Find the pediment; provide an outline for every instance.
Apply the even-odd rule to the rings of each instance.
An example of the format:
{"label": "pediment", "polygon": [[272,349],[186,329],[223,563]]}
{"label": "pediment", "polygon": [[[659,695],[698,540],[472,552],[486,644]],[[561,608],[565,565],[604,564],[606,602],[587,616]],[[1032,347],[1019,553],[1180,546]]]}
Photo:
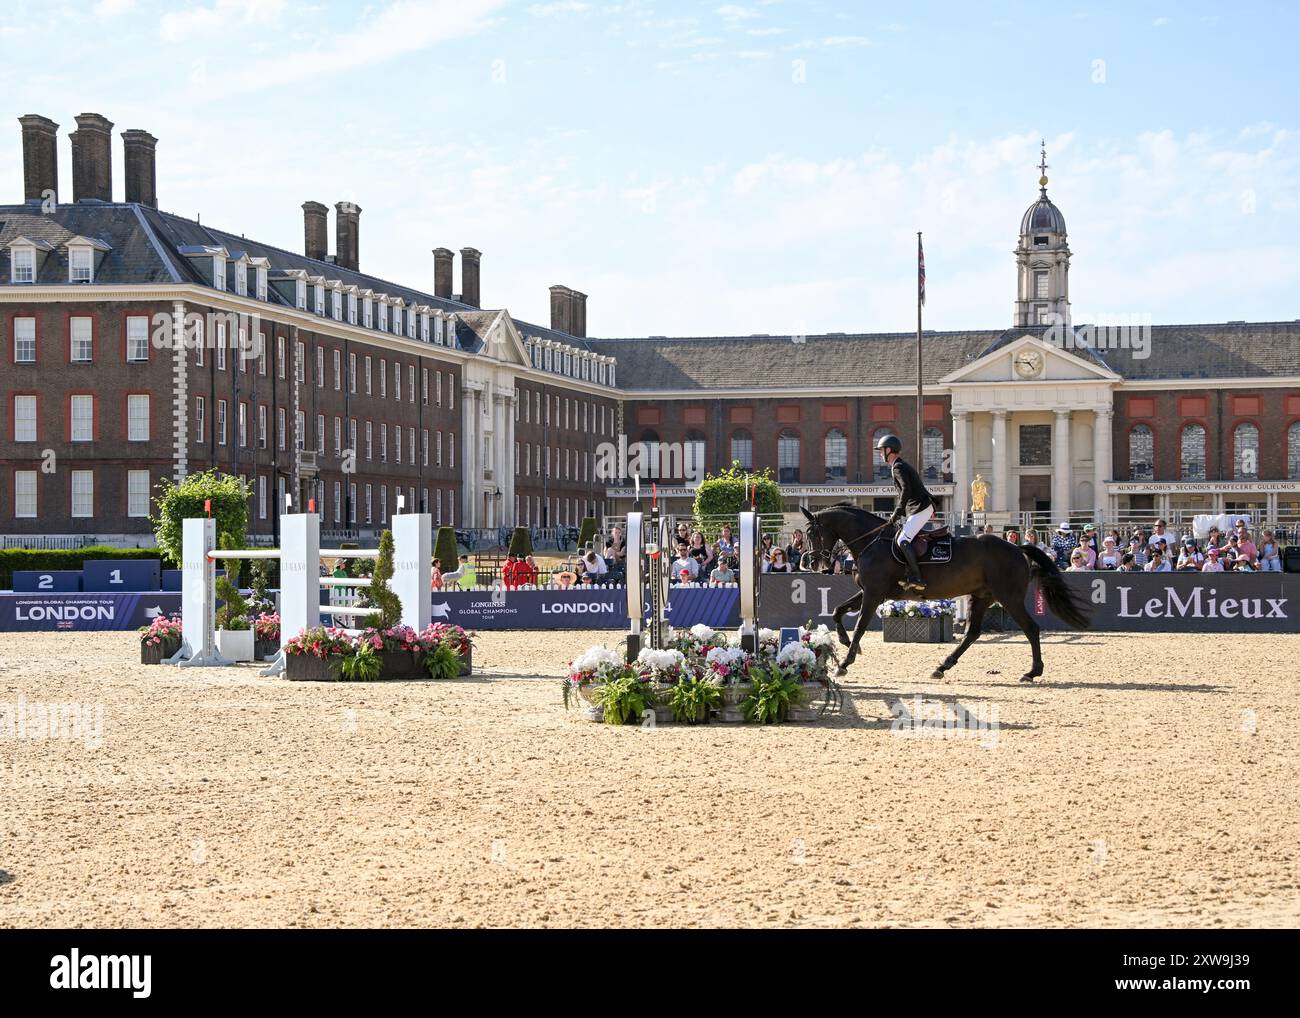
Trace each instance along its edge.
{"label": "pediment", "polygon": [[[1072,382],[1087,383],[1122,381],[1120,376],[1089,356],[1086,351],[1081,353],[1046,339],[1040,333],[1024,333],[940,379],[940,384],[999,384],[1014,383],[1028,385],[1043,383],[1059,384]],[[1040,359],[1040,367],[1034,372],[1016,370],[1018,358],[1023,365],[1032,364],[1035,358]]]}

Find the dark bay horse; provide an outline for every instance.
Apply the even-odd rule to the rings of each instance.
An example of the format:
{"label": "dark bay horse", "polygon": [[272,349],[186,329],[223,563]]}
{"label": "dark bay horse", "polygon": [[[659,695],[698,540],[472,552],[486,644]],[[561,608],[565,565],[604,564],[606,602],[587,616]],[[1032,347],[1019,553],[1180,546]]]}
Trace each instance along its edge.
{"label": "dark bay horse", "polygon": [[[803,508],[812,558],[824,573],[832,570],[834,549],[841,543],[853,554],[860,592],[835,609],[834,619],[839,641],[850,649],[837,674],[842,676],[857,656],[860,641],[877,606],[884,600],[972,596],[967,628],[963,642],[935,669],[932,678],[942,678],[980,634],[985,609],[997,601],[1026,634],[1032,647],[1032,668],[1020,680],[1029,683],[1043,673],[1038,625],[1024,606],[1030,581],[1039,581],[1049,610],[1073,628],[1084,629],[1090,625],[1086,606],[1066,585],[1055,563],[1040,548],[1016,545],[992,534],[953,539],[951,561],[920,567],[927,587],[923,595],[904,591],[898,584],[906,571],[890,550],[897,530],[887,520],[849,504],[838,504],[813,513]],[[843,616],[850,611],[860,612],[851,642],[845,629]]]}

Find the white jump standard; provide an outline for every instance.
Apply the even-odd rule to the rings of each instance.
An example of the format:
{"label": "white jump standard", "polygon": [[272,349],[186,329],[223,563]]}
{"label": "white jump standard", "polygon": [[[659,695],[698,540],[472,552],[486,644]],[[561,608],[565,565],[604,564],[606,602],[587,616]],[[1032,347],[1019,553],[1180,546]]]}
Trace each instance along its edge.
{"label": "white jump standard", "polygon": [[[227,559],[277,559],[280,563],[280,652],[261,675],[280,675],[285,669],[285,645],[306,628],[319,627],[322,610],[320,590],[338,586],[371,586],[371,580],[322,577],[318,574],[322,559],[377,558],[377,550],[347,549],[320,549],[320,517],[313,512],[281,516],[281,548],[272,549],[217,550],[215,519],[194,517],[183,521],[182,606],[182,643],[177,653],[163,662],[192,667],[215,667],[234,664],[219,653],[215,645],[215,563]],[[421,633],[431,622],[432,517],[428,514],[395,514],[391,523],[394,542],[394,567],[390,587],[401,603],[401,623]],[[325,605],[324,614],[355,617],[377,614],[380,609]]]}

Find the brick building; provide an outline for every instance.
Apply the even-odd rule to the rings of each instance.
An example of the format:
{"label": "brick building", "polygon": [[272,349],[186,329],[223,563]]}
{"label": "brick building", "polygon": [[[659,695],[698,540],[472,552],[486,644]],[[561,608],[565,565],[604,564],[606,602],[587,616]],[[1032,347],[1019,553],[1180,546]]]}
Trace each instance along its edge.
{"label": "brick building", "polygon": [[641,476],[659,479],[670,509],[688,508],[691,478],[734,462],[778,474],[792,508],[849,498],[885,507],[893,493],[872,452],[877,436],[897,432],[948,513],[966,514],[976,474],[988,484],[990,522],[1243,509],[1281,521],[1300,519],[1300,322],[1100,327],[1072,322],[1065,218],[1047,196],[1046,177],[1020,224],[1011,328],[925,334],[923,435],[915,435],[915,337],[911,334],[588,339],[585,294],[564,285],[551,287],[549,328],[482,306],[482,253],[460,249],[461,293],[453,293],[456,254],[434,248],[431,291],[366,276],[360,266],[360,205],[335,204],[335,252],[329,254],[328,206],[305,201],[302,255],[159,210],[154,137],[143,131],[123,131],[124,201],[113,201],[112,124],[97,114],[81,114],[72,142],[72,201],[58,200],[58,125],[39,115],[22,117],[25,202],[0,207],[0,320],[6,347],[0,384],[0,535],[88,534],[131,543],[147,539],[155,483],[216,466],[249,480],[251,531],[272,536],[285,499],[314,500],[328,530],[380,529],[401,502],[454,526],[553,525],[623,510],[631,496],[626,455],[610,470],[601,461],[610,448],[648,452]]}

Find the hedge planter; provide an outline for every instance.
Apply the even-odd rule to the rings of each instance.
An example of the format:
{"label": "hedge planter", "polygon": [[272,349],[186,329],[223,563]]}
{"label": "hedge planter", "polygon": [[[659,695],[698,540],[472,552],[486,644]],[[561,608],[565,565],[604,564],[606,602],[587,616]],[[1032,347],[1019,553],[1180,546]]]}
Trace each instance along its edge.
{"label": "hedge planter", "polygon": [[937,617],[887,617],[882,620],[883,642],[930,643],[943,643],[952,641],[952,619],[949,615]]}
{"label": "hedge planter", "polygon": [[141,664],[148,665],[161,665],[162,660],[175,654],[179,650],[180,642],[167,642],[153,645],[141,644],[140,650]]}
{"label": "hedge planter", "polygon": [[261,640],[255,640],[255,659],[259,661],[267,661],[273,659],[277,654],[279,650],[279,645],[278,641]]}
{"label": "hedge planter", "polygon": [[[338,657],[319,658],[308,654],[287,654],[284,678],[297,681],[342,681],[337,667]],[[379,654],[384,666],[376,681],[428,680],[429,676],[418,653],[407,651],[385,651]]]}

